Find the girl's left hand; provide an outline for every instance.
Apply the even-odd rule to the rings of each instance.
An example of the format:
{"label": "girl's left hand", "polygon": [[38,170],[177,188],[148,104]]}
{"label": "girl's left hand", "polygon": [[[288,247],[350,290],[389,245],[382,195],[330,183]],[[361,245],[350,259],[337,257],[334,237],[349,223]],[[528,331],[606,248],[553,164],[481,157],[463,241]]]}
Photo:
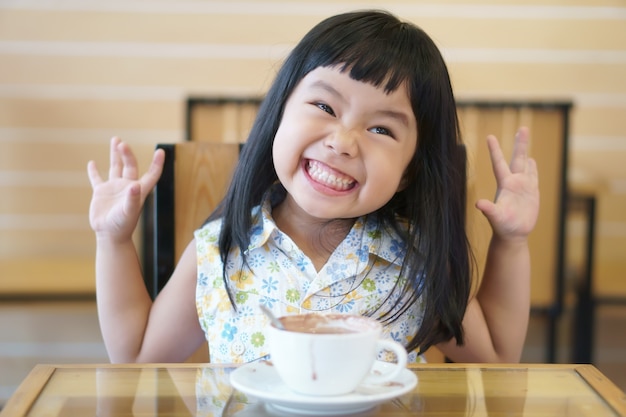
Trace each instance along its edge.
{"label": "girl's left hand", "polygon": [[480,199],[475,206],[485,215],[491,225],[494,235],[506,239],[525,239],[535,226],[539,210],[539,195],[537,166],[535,160],[529,157],[527,153],[529,138],[528,128],[521,127],[516,134],[514,149],[510,165],[505,159],[496,137],[491,135],[487,137],[487,141],[497,186],[496,196],[493,202],[486,199]]}

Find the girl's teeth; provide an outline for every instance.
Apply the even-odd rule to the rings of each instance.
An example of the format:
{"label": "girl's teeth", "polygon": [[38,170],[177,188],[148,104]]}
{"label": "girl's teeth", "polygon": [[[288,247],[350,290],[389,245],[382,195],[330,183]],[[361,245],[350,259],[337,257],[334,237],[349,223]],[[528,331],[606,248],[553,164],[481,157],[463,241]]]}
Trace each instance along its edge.
{"label": "girl's teeth", "polygon": [[331,188],[342,191],[348,189],[352,187],[354,182],[352,178],[346,177],[339,177],[335,174],[328,171],[324,169],[324,167],[314,161],[309,161],[307,165],[309,174],[312,178],[319,182],[324,184]]}

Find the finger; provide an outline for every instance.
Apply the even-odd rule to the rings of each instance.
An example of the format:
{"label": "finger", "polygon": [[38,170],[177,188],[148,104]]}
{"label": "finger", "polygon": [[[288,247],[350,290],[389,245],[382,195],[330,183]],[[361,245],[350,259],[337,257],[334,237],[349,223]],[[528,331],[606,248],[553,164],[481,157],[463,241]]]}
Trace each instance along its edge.
{"label": "finger", "polygon": [[128,188],[126,198],[124,202],[124,212],[127,214],[133,214],[139,212],[141,209],[141,185],[138,183],[134,183]]}
{"label": "finger", "polygon": [[123,167],[121,158],[119,152],[118,147],[121,142],[118,137],[113,137],[110,142],[110,159],[109,178],[117,178],[121,177]]}
{"label": "finger", "polygon": [[129,146],[125,143],[121,143],[118,148],[120,152],[123,165],[122,178],[134,180],[138,178],[138,170],[137,161],[132,151]]}
{"label": "finger", "polygon": [[534,158],[529,158],[527,164],[527,168],[526,172],[527,174],[530,178],[532,182],[532,185],[536,188],[538,188],[539,182],[539,178],[537,164]]}
{"label": "finger", "polygon": [[528,129],[522,126],[517,132],[515,136],[515,143],[512,156],[510,167],[511,172],[516,173],[524,172],[527,168],[528,153],[529,133]]}
{"label": "finger", "polygon": [[487,138],[487,143],[490,154],[490,159],[492,164],[492,168],[497,182],[501,179],[505,177],[510,171],[509,165],[503,154],[498,141],[496,137],[490,134]]}
{"label": "finger", "polygon": [[475,207],[480,210],[487,219],[491,219],[495,215],[497,208],[495,204],[491,201],[487,199],[480,199],[476,202]]}
{"label": "finger", "polygon": [[96,163],[93,160],[88,162],[87,167],[87,172],[92,188],[96,188],[95,187],[103,182],[101,177],[97,169]]}
{"label": "finger", "polygon": [[165,152],[161,149],[157,149],[154,153],[150,166],[147,172],[141,177],[140,182],[142,185],[142,190],[144,194],[149,193],[154,187],[158,181],[162,173],[165,157]]}
{"label": "finger", "polygon": [[528,161],[528,167],[527,169],[529,174],[532,175],[538,182],[538,169],[536,161],[534,158],[529,158]]}

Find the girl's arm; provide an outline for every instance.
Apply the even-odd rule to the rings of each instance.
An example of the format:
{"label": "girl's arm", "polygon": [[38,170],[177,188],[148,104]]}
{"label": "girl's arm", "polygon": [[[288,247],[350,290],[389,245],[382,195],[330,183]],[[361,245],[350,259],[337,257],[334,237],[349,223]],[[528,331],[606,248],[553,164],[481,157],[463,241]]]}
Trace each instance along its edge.
{"label": "girl's arm", "polygon": [[495,136],[488,137],[488,145],[498,186],[495,201],[479,200],[476,205],[488,219],[493,231],[481,284],[475,297],[470,300],[463,322],[465,334],[465,344],[457,347],[455,340],[440,344],[440,349],[453,360],[459,362],[519,362],[524,344],[528,323],[530,304],[530,258],[528,244],[528,235],[535,226],[539,209],[539,194],[537,168],[534,160],[527,156],[529,136],[527,129],[521,128],[516,136],[515,147],[510,165],[506,162]]}
{"label": "girl's arm", "polygon": [[153,188],[161,174],[164,158],[163,150],[156,150],[149,171],[139,178],[136,159],[127,144],[114,137],[111,141],[109,178],[105,181],[101,178],[93,161],[88,164],[88,173],[93,189],[93,194],[90,207],[90,224],[96,235],[96,286],[97,304],[101,330],[111,362],[171,362],[184,360],[202,341],[194,302],[195,278],[195,249],[192,241],[170,281],[154,303],[146,290],[140,264],[132,238],[146,197]]}

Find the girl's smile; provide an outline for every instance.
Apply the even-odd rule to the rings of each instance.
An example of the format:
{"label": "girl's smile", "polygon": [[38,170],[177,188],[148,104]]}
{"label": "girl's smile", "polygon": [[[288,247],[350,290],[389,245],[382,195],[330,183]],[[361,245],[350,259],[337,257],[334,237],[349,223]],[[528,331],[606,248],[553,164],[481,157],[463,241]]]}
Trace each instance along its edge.
{"label": "girl's smile", "polygon": [[358,184],[355,179],[319,161],[313,160],[304,160],[304,169],[309,179],[313,182],[312,186],[322,193],[344,192],[352,189]]}

